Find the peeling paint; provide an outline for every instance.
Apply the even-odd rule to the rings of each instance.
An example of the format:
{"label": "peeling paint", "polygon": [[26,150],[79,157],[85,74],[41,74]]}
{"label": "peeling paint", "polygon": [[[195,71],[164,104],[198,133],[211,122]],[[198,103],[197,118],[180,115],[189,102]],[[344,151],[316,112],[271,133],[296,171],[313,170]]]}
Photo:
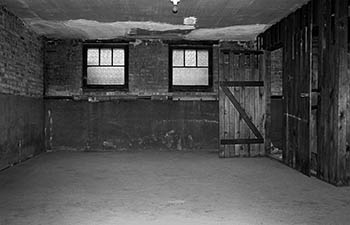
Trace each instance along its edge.
{"label": "peeling paint", "polygon": [[[234,26],[221,28],[201,29],[197,29],[193,26],[185,25],[177,25],[153,22],[150,21],[146,22],[140,22],[134,21],[106,23],[96,21],[79,19],[80,20],[58,21],[51,21],[32,19],[27,19],[26,22],[30,24],[36,32],[49,38],[76,39],[111,39],[123,37],[127,37],[134,34],[132,33],[137,29],[149,31],[159,31],[163,32],[174,31],[173,35],[176,35],[185,39],[194,40],[232,40],[236,41],[249,40],[253,40],[258,34],[263,32],[268,26],[264,24]],[[188,34],[185,34],[181,31],[188,31]],[[140,43],[137,41],[136,45]]]}
{"label": "peeling paint", "polygon": [[136,39],[135,42],[132,43],[134,47],[135,47],[142,44],[144,42],[142,40],[138,39]]}
{"label": "peeling paint", "polygon": [[265,31],[269,26],[265,24],[255,24],[257,25],[252,25],[234,26],[221,28],[205,29],[198,29],[191,32],[187,35],[185,37],[186,39],[201,40],[213,40],[236,41],[247,41],[255,39],[257,35]]}
{"label": "peeling paint", "polygon": [[289,14],[296,9],[309,0],[234,0],[203,0],[199,1],[193,0],[186,0],[182,1],[178,15],[174,15],[171,11],[172,6],[169,0],[156,1],[144,0],[75,0],[62,0],[58,1],[48,0],[1,0],[1,3],[7,7],[14,13],[23,19],[43,19],[51,21],[64,21],[81,19],[92,20],[103,22],[126,21],[153,21],[163,23],[178,24],[182,24],[185,17],[194,16],[198,19],[198,26],[202,28],[214,28],[238,25],[260,24],[272,24],[274,20],[278,20]]}
{"label": "peeling paint", "polygon": [[195,26],[179,25],[175,25],[163,23],[150,22],[139,22],[135,21],[121,22],[106,23],[90,20],[78,19],[80,20],[56,21],[51,21],[32,19],[27,19],[26,22],[38,33],[49,38],[57,38],[80,39],[111,39],[119,37],[124,37],[128,35],[132,30],[137,28],[152,31],[186,30],[193,30]]}

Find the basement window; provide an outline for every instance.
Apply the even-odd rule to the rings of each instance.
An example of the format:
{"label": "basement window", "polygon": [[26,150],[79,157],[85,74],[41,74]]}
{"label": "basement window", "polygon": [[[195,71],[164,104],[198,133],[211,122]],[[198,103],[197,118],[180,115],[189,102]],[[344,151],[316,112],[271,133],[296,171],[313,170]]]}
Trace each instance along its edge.
{"label": "basement window", "polygon": [[110,45],[106,44],[100,45],[89,45],[84,46],[84,74],[83,81],[84,87],[89,88],[100,88],[123,89],[128,90],[128,52],[127,45]]}
{"label": "basement window", "polygon": [[170,66],[169,77],[169,91],[212,91],[212,47],[189,47],[171,46],[169,53],[169,62]]}

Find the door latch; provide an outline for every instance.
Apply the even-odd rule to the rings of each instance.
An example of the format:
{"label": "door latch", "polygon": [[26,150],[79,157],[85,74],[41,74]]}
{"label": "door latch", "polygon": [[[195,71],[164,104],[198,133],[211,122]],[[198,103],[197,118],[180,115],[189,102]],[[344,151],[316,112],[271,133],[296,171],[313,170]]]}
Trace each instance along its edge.
{"label": "door latch", "polygon": [[310,94],[308,93],[300,93],[300,97],[302,98],[306,98],[310,97]]}

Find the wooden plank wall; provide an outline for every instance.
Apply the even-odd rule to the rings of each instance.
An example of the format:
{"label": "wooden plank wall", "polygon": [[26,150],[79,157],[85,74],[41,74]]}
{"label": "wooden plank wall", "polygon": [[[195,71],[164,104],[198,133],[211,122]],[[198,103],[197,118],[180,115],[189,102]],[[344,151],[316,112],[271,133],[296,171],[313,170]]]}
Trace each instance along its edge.
{"label": "wooden plank wall", "polygon": [[317,143],[318,139],[317,132],[318,126],[319,110],[318,106],[319,102],[319,93],[320,93],[318,80],[319,64],[319,29],[318,25],[319,17],[319,12],[318,8],[317,1],[312,3],[312,35],[311,39],[312,41],[311,64],[312,69],[311,70],[311,106],[310,129],[310,153],[311,151],[310,159],[311,163],[310,167],[312,175],[315,175],[317,170],[318,164],[318,148]]}
{"label": "wooden plank wall", "polygon": [[269,51],[282,47],[284,52],[284,72],[283,77],[284,111],[285,115],[284,126],[284,150],[283,157],[286,164],[301,171],[306,174],[310,174],[310,166],[311,152],[316,162],[315,173],[319,178],[335,185],[349,185],[350,179],[350,114],[349,109],[350,101],[349,46],[348,39],[349,25],[348,9],[350,1],[340,0],[313,0],[308,3],[273,26],[258,37],[258,49],[263,49]]}
{"label": "wooden plank wall", "polygon": [[266,117],[265,128],[265,154],[270,154],[271,152],[271,138],[269,134],[271,134],[272,123],[271,116],[271,94],[272,96],[271,88],[272,80],[271,76],[272,72],[271,67],[271,52],[267,51],[265,51],[260,64],[259,71],[261,71],[262,75],[263,78],[264,76],[264,82],[265,88],[264,93],[265,91],[265,103],[266,101],[265,108]]}
{"label": "wooden plank wall", "polygon": [[[336,126],[336,132],[338,136],[338,140],[336,140],[338,146],[337,157],[335,157],[337,168],[332,170],[331,174],[335,172],[335,178],[331,181],[337,185],[349,185],[350,181],[350,177],[348,177],[347,165],[346,164],[349,159],[349,138],[347,128],[349,122],[350,124],[349,107],[348,103],[350,96],[349,89],[350,91],[350,79],[348,69],[348,36],[348,11],[350,5],[350,1],[338,0],[333,2],[335,9],[335,22],[330,25],[335,27],[335,32],[330,34],[334,35],[334,43],[331,47],[335,53],[334,64],[325,64],[328,66],[335,69],[332,75],[336,77],[336,89],[338,90],[336,93],[337,102],[336,109],[336,120],[338,123]],[[322,62],[323,66],[326,62],[330,63],[328,59]]]}

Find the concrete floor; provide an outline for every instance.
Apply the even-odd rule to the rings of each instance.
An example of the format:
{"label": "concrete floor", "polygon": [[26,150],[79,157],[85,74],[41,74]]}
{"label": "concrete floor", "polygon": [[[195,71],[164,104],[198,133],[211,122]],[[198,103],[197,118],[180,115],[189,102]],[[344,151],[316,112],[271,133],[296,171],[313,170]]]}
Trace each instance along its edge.
{"label": "concrete floor", "polygon": [[92,153],[76,153],[70,152],[46,153],[19,165],[0,172],[0,225],[24,224],[29,225],[104,225],[155,224],[159,225],[186,224],[237,224],[241,225],[268,224],[330,224],[350,224],[350,188],[337,188],[316,179],[307,177],[269,158],[247,159],[219,159],[215,153],[163,152],[148,152]]}

